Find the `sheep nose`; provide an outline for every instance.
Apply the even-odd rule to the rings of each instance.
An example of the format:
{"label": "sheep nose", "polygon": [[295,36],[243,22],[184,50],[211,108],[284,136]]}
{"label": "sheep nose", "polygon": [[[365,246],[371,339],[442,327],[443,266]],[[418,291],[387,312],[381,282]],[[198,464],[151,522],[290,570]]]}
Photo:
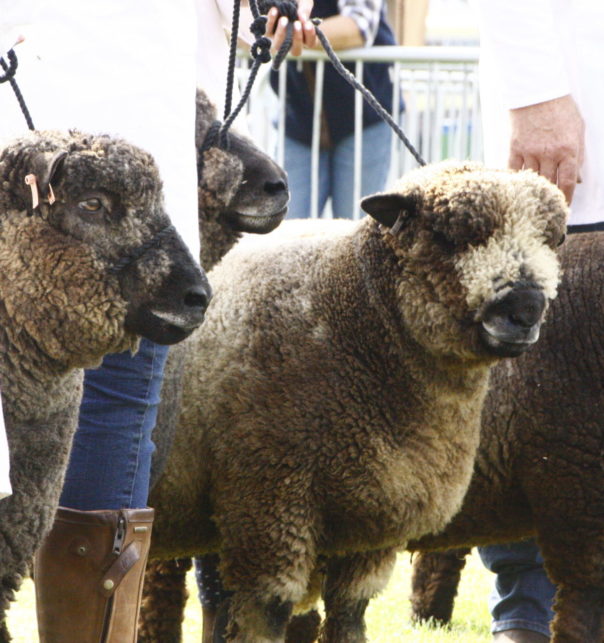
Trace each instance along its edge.
{"label": "sheep nose", "polygon": [[495,354],[509,356],[518,355],[538,340],[542,320],[546,306],[546,298],[540,289],[529,286],[516,286],[508,294],[489,305],[484,312],[482,322],[481,335],[488,348]]}
{"label": "sheep nose", "polygon": [[203,316],[209,304],[212,295],[209,287],[197,285],[196,286],[192,286],[184,293],[184,304],[190,312],[196,315]]}
{"label": "sheep nose", "polygon": [[507,313],[508,321],[512,328],[518,327],[522,333],[522,329],[530,329],[540,322],[545,309],[546,303],[545,296],[541,290],[526,287],[515,289],[502,300],[502,313]]}
{"label": "sheep nose", "polygon": [[273,181],[265,181],[264,186],[264,191],[268,194],[272,196],[276,195],[287,190],[287,185],[285,181],[280,179]]}

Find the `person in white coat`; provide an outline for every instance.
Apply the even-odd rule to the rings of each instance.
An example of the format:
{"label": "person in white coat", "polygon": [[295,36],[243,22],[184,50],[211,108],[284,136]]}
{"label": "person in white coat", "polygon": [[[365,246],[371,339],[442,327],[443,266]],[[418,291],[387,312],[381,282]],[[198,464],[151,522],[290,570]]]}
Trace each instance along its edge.
{"label": "person in white coat", "polygon": [[[230,27],[230,8],[225,0],[0,0],[0,35],[6,48],[23,35],[23,42],[16,47],[19,63],[16,78],[37,129],[72,129],[121,136],[154,155],[164,184],[166,209],[194,257],[200,256],[197,215],[197,174],[195,140],[195,93],[198,85],[207,88],[214,101],[224,95],[228,47],[224,29]],[[121,528],[118,516],[127,515],[136,533],[136,520],[150,524],[153,511],[146,507],[153,445],[151,435],[156,418],[167,348],[143,339],[136,355],[125,353],[107,356],[99,369],[86,371],[80,418],[60,503],[68,518],[57,519],[35,562],[58,571],[50,587],[36,587],[40,639],[42,643],[85,643],[94,639],[112,643],[134,642],[145,551],[140,552],[140,562],[124,572],[123,590],[115,593],[103,620],[91,622],[99,607],[81,603],[79,589],[101,581],[104,572],[91,566],[57,564],[79,554],[76,541],[92,548],[94,560],[107,560]],[[27,132],[25,120],[7,83],[0,86],[0,145]],[[314,43],[314,28],[308,19],[313,0],[305,0],[299,4],[292,51],[298,54],[304,42]],[[288,21],[271,12],[267,27],[275,46],[282,42]],[[251,22],[249,11],[241,20]],[[99,588],[99,601],[106,601]],[[105,527],[116,523],[114,531]]]}
{"label": "person in white coat", "polygon": [[[558,185],[570,204],[569,234],[604,229],[604,117],[602,113],[604,88],[604,4],[599,0],[475,0],[479,20],[481,69],[481,97],[486,164],[493,166],[533,169]],[[555,587],[547,577],[537,543],[532,541],[478,548],[486,566],[497,575],[490,603],[494,640],[498,642],[541,643],[549,640]]]}

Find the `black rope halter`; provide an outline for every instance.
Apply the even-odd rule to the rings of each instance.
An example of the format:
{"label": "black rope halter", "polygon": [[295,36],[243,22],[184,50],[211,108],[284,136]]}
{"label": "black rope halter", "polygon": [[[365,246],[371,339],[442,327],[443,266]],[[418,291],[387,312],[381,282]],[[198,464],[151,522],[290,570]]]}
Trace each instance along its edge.
{"label": "black rope halter", "polygon": [[18,60],[13,48],[7,52],[8,63],[0,56],[0,65],[5,73],[0,76],[0,84],[8,81],[10,84],[16,97],[21,110],[25,118],[28,128],[33,131],[35,128],[30,114],[18,85],[14,77],[18,66]]}
{"label": "black rope halter", "polygon": [[[224,124],[217,121],[210,127],[200,150],[198,166],[203,164],[202,154],[209,148],[216,146],[226,149],[228,145],[228,131],[231,125],[247,101],[259,70],[260,65],[271,60],[270,48],[272,43],[265,35],[267,17],[262,14],[257,0],[250,0],[250,6],[254,19],[250,28],[256,39],[251,48],[252,63],[245,88],[237,106],[231,111],[240,10],[240,0],[234,0],[233,16],[230,45],[224,117]],[[353,74],[343,65],[331,46],[327,38],[319,27],[321,20],[316,18],[312,20],[318,37],[329,59],[338,73],[355,89],[361,93],[365,100],[392,129],[420,166],[427,165],[425,161],[397,123],[378,101],[370,90],[357,80]],[[289,51],[293,41],[293,24],[297,17],[297,3],[292,0],[261,0],[263,13],[267,13],[271,6],[277,7],[280,16],[286,16],[289,20],[285,38],[274,58],[272,68],[277,71]]]}
{"label": "black rope halter", "polygon": [[338,73],[350,84],[358,91],[362,94],[366,101],[377,113],[384,121],[386,121],[404,144],[420,166],[426,165],[426,162],[421,156],[400,127],[378,101],[370,90],[357,80],[353,74],[344,66],[334,51],[325,35],[319,27],[321,21],[318,19],[313,19],[313,23],[318,37],[329,59]]}

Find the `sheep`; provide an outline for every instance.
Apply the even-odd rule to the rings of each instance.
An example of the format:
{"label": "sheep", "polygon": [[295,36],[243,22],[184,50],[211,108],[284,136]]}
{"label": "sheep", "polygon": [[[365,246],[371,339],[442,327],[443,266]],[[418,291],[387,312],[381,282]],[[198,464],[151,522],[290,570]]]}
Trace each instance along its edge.
{"label": "sheep", "polygon": [[[196,97],[196,121],[195,142],[198,153],[198,223],[200,239],[200,263],[207,272],[240,240],[244,233],[257,234],[267,234],[276,228],[286,215],[289,196],[286,173],[268,155],[263,152],[249,139],[233,131],[229,133],[227,150],[217,146],[204,147],[209,130],[216,121],[216,109],[203,90],[198,89]],[[170,448],[179,399],[183,352],[181,347],[174,347],[170,352],[165,369],[162,397],[167,401],[160,405],[158,424],[163,429],[154,433],[156,448],[153,458],[151,481],[152,488],[163,468],[166,456]]]}
{"label": "sheep", "polygon": [[458,509],[469,481],[478,440],[480,412],[491,365],[502,357],[519,354],[535,342],[548,300],[555,296],[558,273],[555,251],[564,231],[567,209],[559,190],[534,173],[486,170],[479,165],[449,162],[421,168],[401,179],[393,192],[366,197],[361,205],[371,216],[335,232],[288,239],[285,230],[280,244],[240,243],[210,273],[216,292],[202,326],[182,346],[186,352],[181,415],[167,467],[149,497],[157,516],[150,558],[184,557],[218,551],[226,587],[234,591],[229,610],[228,639],[234,641],[282,641],[294,605],[300,609],[317,598],[317,573],[325,568],[323,641],[364,641],[364,612],[369,599],[386,584],[397,551],[410,539],[441,529]]}
{"label": "sheep", "polygon": [[[209,129],[216,118],[216,110],[203,91],[198,90],[196,106],[196,143],[200,156],[198,176],[199,232],[201,241],[200,262],[206,271],[211,270],[245,233],[268,234],[280,224],[286,213],[289,196],[286,174],[271,158],[246,138],[235,132],[230,132],[228,150],[212,147],[202,150]],[[151,641],[169,642],[170,637],[165,628],[180,630],[180,614],[186,598],[186,589],[179,575],[192,564],[189,558],[173,565],[172,561],[149,561],[146,575],[141,608],[141,626],[138,642]],[[184,354],[182,344],[171,349],[166,367],[158,420],[159,430],[153,434],[156,445],[151,474],[151,488],[159,476],[170,448],[180,397]],[[162,600],[160,615],[155,610],[158,592],[168,600]],[[165,618],[171,607],[175,610],[175,622]],[[179,579],[175,581],[173,577],[175,571]]]}
{"label": "sheep", "polygon": [[102,135],[41,131],[9,143],[0,153],[0,379],[10,456],[12,495],[0,501],[0,641],[10,640],[4,616],[37,547],[49,529],[56,509],[81,401],[83,368],[98,366],[105,353],[136,349],[139,335],[167,345],[182,340],[201,322],[210,296],[208,281],[170,223],[163,206],[160,176],[150,155],[122,140]]}
{"label": "sheep", "polygon": [[[552,323],[546,325],[538,345],[516,361],[505,361],[492,370],[492,382],[483,411],[481,441],[473,477],[461,510],[442,533],[412,542],[408,547],[421,553],[415,564],[412,603],[417,620],[433,616],[446,623],[450,617],[463,557],[471,546],[519,540],[535,536],[542,552],[547,573],[557,585],[551,641],[555,643],[601,643],[604,639],[604,482],[602,467],[604,435],[604,343],[600,325],[604,312],[604,232],[570,234],[560,251],[563,277],[558,296],[552,307]],[[451,548],[457,551],[442,555],[431,551]]]}

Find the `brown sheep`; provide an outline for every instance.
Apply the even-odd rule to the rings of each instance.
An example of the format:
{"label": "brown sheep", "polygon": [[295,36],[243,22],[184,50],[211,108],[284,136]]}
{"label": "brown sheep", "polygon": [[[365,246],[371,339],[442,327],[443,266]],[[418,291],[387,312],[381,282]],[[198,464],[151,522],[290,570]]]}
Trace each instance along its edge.
{"label": "brown sheep", "polygon": [[566,207],[559,191],[533,172],[490,171],[473,164],[444,163],[414,171],[398,183],[394,192],[366,198],[362,205],[372,216],[332,234],[284,240],[280,245],[240,244],[211,272],[217,291],[201,329],[187,342],[182,412],[167,468],[149,498],[157,516],[151,556],[172,558],[219,550],[226,587],[236,591],[230,607],[229,639],[235,641],[282,641],[293,606],[303,604],[320,569],[327,569],[323,593],[327,616],[322,633],[323,641],[364,641],[364,607],[386,583],[397,550],[409,540],[442,528],[459,507],[470,478],[478,437],[480,412],[491,366],[499,357],[519,354],[536,340],[548,299],[556,295],[557,265],[554,251],[564,232]]}
{"label": "brown sheep", "polygon": [[519,540],[535,536],[544,557],[546,572],[557,585],[552,632],[552,643],[601,643],[604,639],[604,491],[603,461],[604,439],[604,343],[600,325],[604,314],[604,232],[571,234],[559,252],[564,275],[552,311],[552,322],[545,325],[539,344],[517,360],[504,362],[492,370],[492,381],[483,412],[483,430],[473,478],[460,512],[441,534],[410,543],[411,549],[422,552],[415,564],[413,602],[415,618],[424,619],[433,616],[443,622],[449,621],[465,550],[445,554],[429,553],[436,549],[457,548]]}
{"label": "brown sheep", "polygon": [[[38,132],[10,144],[0,152],[0,377],[10,455],[12,495],[0,500],[0,640],[10,641],[4,615],[36,548],[51,525],[57,505],[78,413],[84,367],[97,366],[106,353],[136,348],[140,334],[160,343],[173,343],[186,337],[201,321],[210,295],[207,280],[171,225],[163,207],[161,184],[156,167],[148,154],[122,140],[79,133]],[[32,191],[32,175],[37,179]]]}

